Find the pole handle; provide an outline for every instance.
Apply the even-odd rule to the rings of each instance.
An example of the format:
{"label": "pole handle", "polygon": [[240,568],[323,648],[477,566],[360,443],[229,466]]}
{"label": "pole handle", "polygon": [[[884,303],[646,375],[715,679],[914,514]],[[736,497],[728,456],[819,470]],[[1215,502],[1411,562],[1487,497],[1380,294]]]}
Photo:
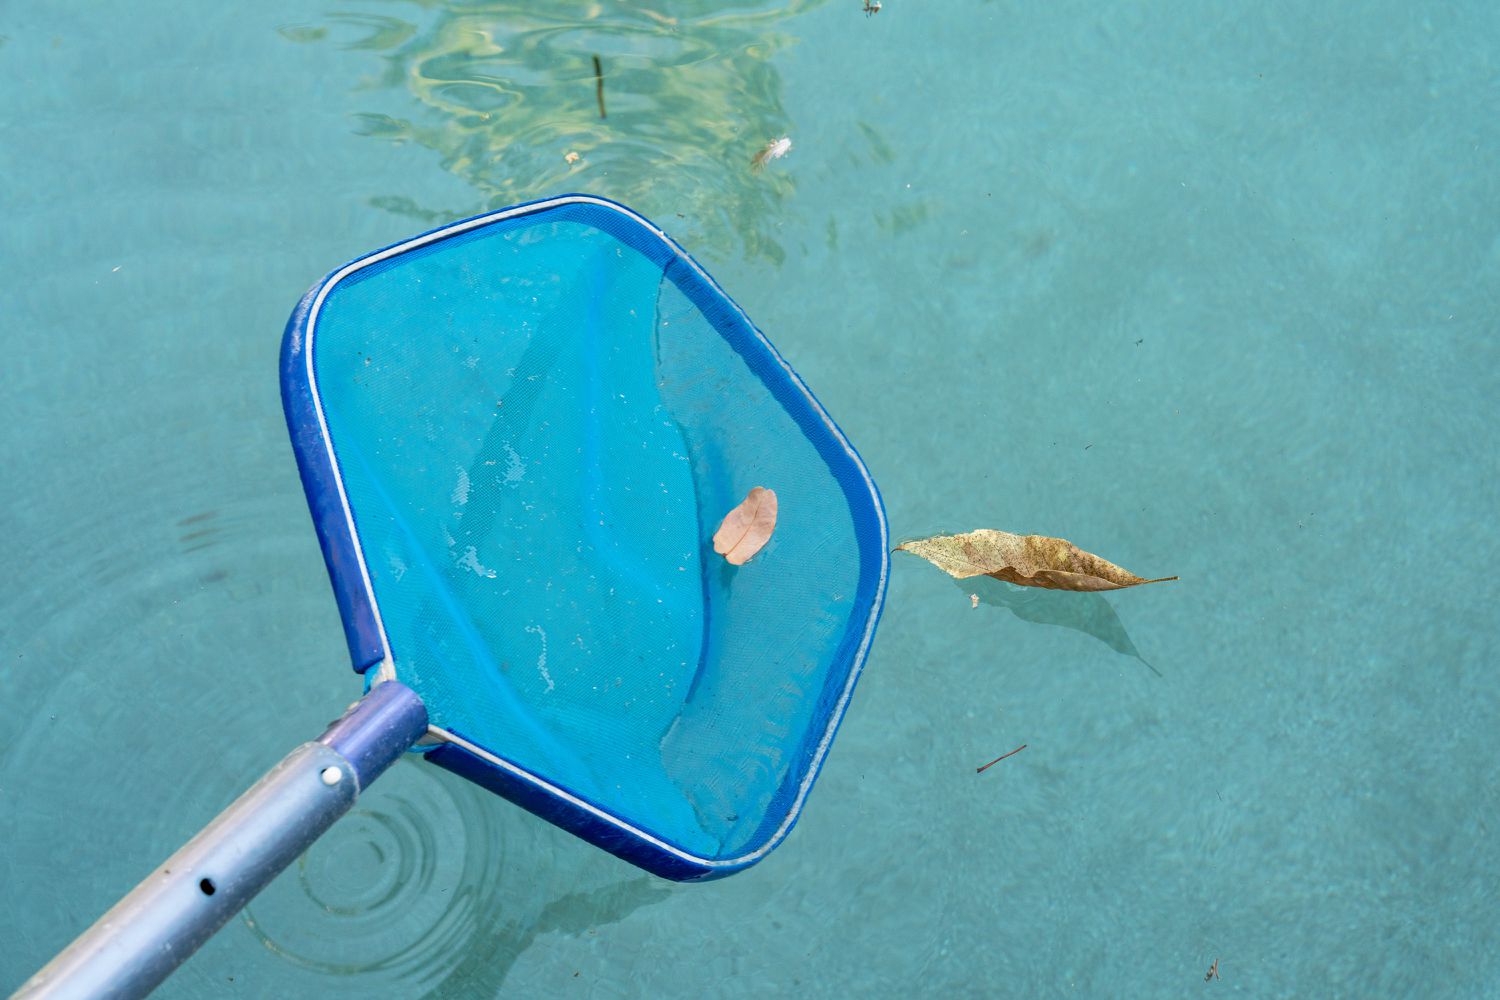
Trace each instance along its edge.
{"label": "pole handle", "polygon": [[351,807],[362,789],[426,732],[427,716],[419,697],[398,682],[385,682],[354,704],[317,742],[307,742],[295,749],[17,991],[12,1000],[55,1000],[81,998],[135,998],[147,995]]}

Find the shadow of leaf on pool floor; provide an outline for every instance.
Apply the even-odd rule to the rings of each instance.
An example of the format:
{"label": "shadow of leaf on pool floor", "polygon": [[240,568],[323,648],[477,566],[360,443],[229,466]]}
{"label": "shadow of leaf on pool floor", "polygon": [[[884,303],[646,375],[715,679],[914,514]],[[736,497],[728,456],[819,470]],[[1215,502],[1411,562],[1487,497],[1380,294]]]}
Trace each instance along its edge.
{"label": "shadow of leaf on pool floor", "polygon": [[1005,608],[1024,621],[1066,628],[1089,635],[1121,654],[1137,659],[1159,678],[1162,673],[1141,655],[1108,600],[1098,593],[1081,593],[1024,588],[986,577],[952,581],[964,595],[975,594],[983,605]]}

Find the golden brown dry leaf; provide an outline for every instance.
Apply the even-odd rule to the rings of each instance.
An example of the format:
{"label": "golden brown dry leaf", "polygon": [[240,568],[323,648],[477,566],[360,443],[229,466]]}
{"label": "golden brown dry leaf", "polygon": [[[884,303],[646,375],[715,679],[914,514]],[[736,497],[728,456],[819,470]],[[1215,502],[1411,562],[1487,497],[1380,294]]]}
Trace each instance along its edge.
{"label": "golden brown dry leaf", "polygon": [[713,537],[714,549],[733,565],[742,565],[757,553],[771,537],[776,525],[778,506],[777,497],[774,491],[758,486],[751,489],[745,500],[727,514]]}
{"label": "golden brown dry leaf", "polygon": [[1036,535],[1017,535],[997,530],[982,529],[957,535],[941,535],[905,543],[897,547],[928,560],[957,579],[986,575],[1018,585],[1058,590],[1085,591],[1113,590],[1148,583],[1176,580],[1176,576],[1152,579],[1141,578],[1062,539]]}

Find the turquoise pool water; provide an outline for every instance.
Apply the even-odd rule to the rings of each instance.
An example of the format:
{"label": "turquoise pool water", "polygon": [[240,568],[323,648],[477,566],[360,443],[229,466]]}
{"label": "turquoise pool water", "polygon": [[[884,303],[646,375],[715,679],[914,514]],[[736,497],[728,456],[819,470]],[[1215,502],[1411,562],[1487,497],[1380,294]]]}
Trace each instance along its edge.
{"label": "turquoise pool water", "polygon": [[[612,5],[353,2],[334,5],[17,6],[0,25],[0,335],[3,352],[0,501],[0,701],[12,729],[0,757],[0,990],[16,986],[286,750],[314,734],[358,692],[285,436],[275,373],[280,329],[301,291],[332,265],[441,221],[540,195],[581,189],[626,201],[686,244],[786,354],[859,448],[883,490],[897,538],[984,526],[1064,536],[1143,575],[1182,581],[1094,598],[958,585],[914,558],[897,555],[885,620],[850,713],[797,831],[758,868],[720,883],[684,887],[654,880],[441,771],[404,761],[308,855],[164,985],[161,996],[1177,996],[1481,996],[1500,981],[1494,762],[1500,749],[1496,552],[1500,262],[1500,11],[1488,4],[1121,4],[891,1],[867,19],[858,2]],[[794,148],[757,175],[749,157],[784,134]],[[599,120],[591,55],[603,63],[608,117]],[[974,768],[1023,742],[1029,748],[980,775]]]}

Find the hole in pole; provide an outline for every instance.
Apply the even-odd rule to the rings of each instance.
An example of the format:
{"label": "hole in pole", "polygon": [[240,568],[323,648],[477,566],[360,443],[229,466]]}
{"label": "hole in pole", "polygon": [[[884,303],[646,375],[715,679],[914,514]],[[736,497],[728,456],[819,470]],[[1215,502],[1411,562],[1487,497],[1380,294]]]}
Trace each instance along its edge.
{"label": "hole in pole", "polygon": [[199,887],[203,894],[207,896],[211,896],[215,893],[216,889],[214,882],[208,878],[203,878],[199,883]]}

